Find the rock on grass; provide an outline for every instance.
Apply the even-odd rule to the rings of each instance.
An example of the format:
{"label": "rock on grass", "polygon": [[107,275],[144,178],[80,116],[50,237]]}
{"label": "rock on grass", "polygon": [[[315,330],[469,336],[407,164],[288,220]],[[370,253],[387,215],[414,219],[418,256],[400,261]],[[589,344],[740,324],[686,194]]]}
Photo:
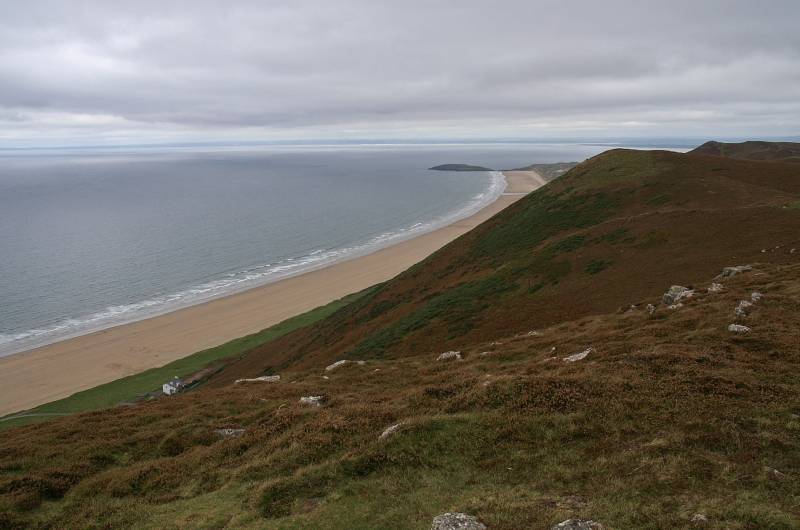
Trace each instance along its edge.
{"label": "rock on grass", "polygon": [[477,517],[462,513],[445,513],[435,517],[432,523],[431,530],[486,530],[487,526],[480,522]]}
{"label": "rock on grass", "polygon": [[329,372],[334,370],[340,367],[350,363],[355,363],[359,365],[364,365],[365,361],[361,360],[357,361],[345,360],[341,360],[337,361],[330,365],[325,368],[325,371]]}
{"label": "rock on grass", "polygon": [[745,300],[741,300],[736,307],[734,311],[737,318],[745,318],[753,304],[749,301]]}
{"label": "rock on grass", "polygon": [[581,360],[585,358],[595,350],[591,347],[590,347],[582,351],[571,355],[564,358],[564,362],[575,362]]}
{"label": "rock on grass", "polygon": [[380,434],[379,439],[384,439],[390,436],[399,430],[404,424],[405,423],[401,422],[396,424],[395,424],[385,429],[381,435]]}
{"label": "rock on grass", "polygon": [[601,530],[604,528],[601,524],[591,520],[569,519],[551,527],[551,530]]}
{"label": "rock on grass", "polygon": [[302,404],[314,406],[319,407],[321,406],[325,396],[319,395],[315,396],[304,396],[300,398],[299,402]]}
{"label": "rock on grass", "polygon": [[718,278],[726,278],[731,277],[744,272],[748,272],[752,270],[752,266],[748,265],[742,265],[738,266],[724,267],[720,275],[718,275]]}
{"label": "rock on grass", "polygon": [[440,354],[437,358],[437,361],[457,360],[460,361],[462,360],[462,356],[460,351],[449,351]]}
{"label": "rock on grass", "polygon": [[692,298],[694,291],[686,287],[676,285],[672,285],[662,298],[662,302],[666,305],[671,306],[677,304],[681,300],[685,298]]}
{"label": "rock on grass", "polygon": [[264,376],[252,378],[248,378],[238,379],[234,382],[237,384],[248,382],[268,382],[268,383],[280,381],[280,375],[270,375],[268,376]]}
{"label": "rock on grass", "polygon": [[215,432],[218,435],[224,438],[234,437],[238,437],[244,434],[245,429],[241,428],[225,428],[221,429],[216,429]]}

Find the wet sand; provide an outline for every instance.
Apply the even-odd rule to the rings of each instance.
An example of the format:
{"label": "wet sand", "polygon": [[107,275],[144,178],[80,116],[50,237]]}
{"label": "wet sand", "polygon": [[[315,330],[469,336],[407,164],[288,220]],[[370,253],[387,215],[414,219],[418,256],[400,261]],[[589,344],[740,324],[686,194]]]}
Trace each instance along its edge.
{"label": "wet sand", "polygon": [[545,183],[541,176],[534,172],[504,172],[508,185],[503,196],[474,215],[433,231],[362,256],[339,262],[320,269],[162,315],[73,338],[0,359],[0,415],[28,409],[119,378],[163,365],[196,352],[263,329],[289,318],[391,278],[408,268]]}

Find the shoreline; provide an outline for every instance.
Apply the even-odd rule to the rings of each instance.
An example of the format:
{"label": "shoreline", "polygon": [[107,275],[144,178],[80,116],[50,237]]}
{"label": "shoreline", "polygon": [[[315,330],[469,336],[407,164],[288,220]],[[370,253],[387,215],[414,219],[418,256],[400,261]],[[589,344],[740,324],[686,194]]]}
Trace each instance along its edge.
{"label": "shoreline", "polygon": [[[495,201],[504,191],[507,183],[502,171],[491,171],[490,185],[484,192],[474,197],[458,209],[440,215],[432,219],[373,236],[365,241],[338,248],[316,250],[308,254],[292,257],[262,266],[256,266],[230,275],[231,279],[217,278],[176,291],[104,309],[91,314],[65,319],[49,327],[45,326],[18,333],[19,338],[4,343],[0,333],[0,358],[27,352],[64,341],[107,329],[155,317],[286,279],[366,255],[395,244],[412,239],[470,217]],[[253,276],[241,278],[246,273]]]}
{"label": "shoreline", "polygon": [[0,416],[29,409],[120,378],[163,365],[196,352],[266,328],[286,319],[392,278],[544,184],[544,178],[532,171],[505,171],[506,190],[493,201],[472,215],[414,237],[299,274],[154,316],[88,333],[0,358]]}

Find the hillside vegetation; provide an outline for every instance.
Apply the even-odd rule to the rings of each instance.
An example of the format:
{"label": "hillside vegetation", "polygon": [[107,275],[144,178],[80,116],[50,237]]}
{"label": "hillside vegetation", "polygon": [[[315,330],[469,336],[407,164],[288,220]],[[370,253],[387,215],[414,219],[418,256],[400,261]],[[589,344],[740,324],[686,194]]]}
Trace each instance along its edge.
{"label": "hillside vegetation", "polygon": [[722,156],[731,158],[768,161],[775,160],[786,162],[800,163],[800,143],[788,142],[749,141],[738,143],[727,143],[710,141],[693,150],[692,153],[699,154]]}
{"label": "hillside vegetation", "polygon": [[[309,330],[303,330],[256,349],[216,377],[220,386],[240,377],[294,367],[313,367],[344,357],[357,359],[396,358],[413,353],[435,353],[570,319],[610,312],[663,292],[671,283],[690,285],[710,278],[732,261],[745,262],[764,260],[764,248],[800,246],[800,167],[790,164],[766,163],[655,151],[612,150],[593,158],[515,204],[427,259]],[[782,253],[768,256],[780,264],[796,257]]]}
{"label": "hillside vegetation", "polygon": [[[5,431],[0,439],[0,528],[331,528],[352,529],[429,528],[433,517],[447,511],[473,514],[491,529],[546,529],[568,518],[593,519],[608,529],[792,529],[800,526],[800,344],[800,166],[789,163],[744,161],[706,155],[614,150],[595,157],[517,203],[414,267],[321,320],[254,349],[229,364],[197,390],[176,397],[66,417]],[[694,288],[694,296],[663,304],[661,295],[673,284]],[[280,373],[280,382],[232,383],[237,378]],[[718,279],[723,267],[748,264],[752,270]],[[462,359],[436,360],[446,350],[459,350]],[[340,359],[365,360],[326,370],[326,365]],[[300,401],[308,396],[320,396],[319,406]],[[729,332],[729,324],[745,325],[749,331]]]}

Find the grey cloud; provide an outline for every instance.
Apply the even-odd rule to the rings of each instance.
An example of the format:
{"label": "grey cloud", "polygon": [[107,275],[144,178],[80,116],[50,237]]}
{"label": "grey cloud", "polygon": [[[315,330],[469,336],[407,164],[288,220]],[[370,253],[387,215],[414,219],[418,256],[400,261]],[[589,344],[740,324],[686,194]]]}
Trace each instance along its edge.
{"label": "grey cloud", "polygon": [[118,138],[243,136],[281,138],[351,134],[381,137],[406,134],[459,136],[600,134],[605,135],[660,135],[703,134],[734,135],[797,134],[800,121],[800,34],[794,27],[800,18],[800,5],[797,1],[612,2],[501,1],[493,3],[473,1],[383,2],[341,0],[268,2],[159,1],[117,2],[90,1],[5,3],[0,10],[0,139],[19,141],[74,137]]}

